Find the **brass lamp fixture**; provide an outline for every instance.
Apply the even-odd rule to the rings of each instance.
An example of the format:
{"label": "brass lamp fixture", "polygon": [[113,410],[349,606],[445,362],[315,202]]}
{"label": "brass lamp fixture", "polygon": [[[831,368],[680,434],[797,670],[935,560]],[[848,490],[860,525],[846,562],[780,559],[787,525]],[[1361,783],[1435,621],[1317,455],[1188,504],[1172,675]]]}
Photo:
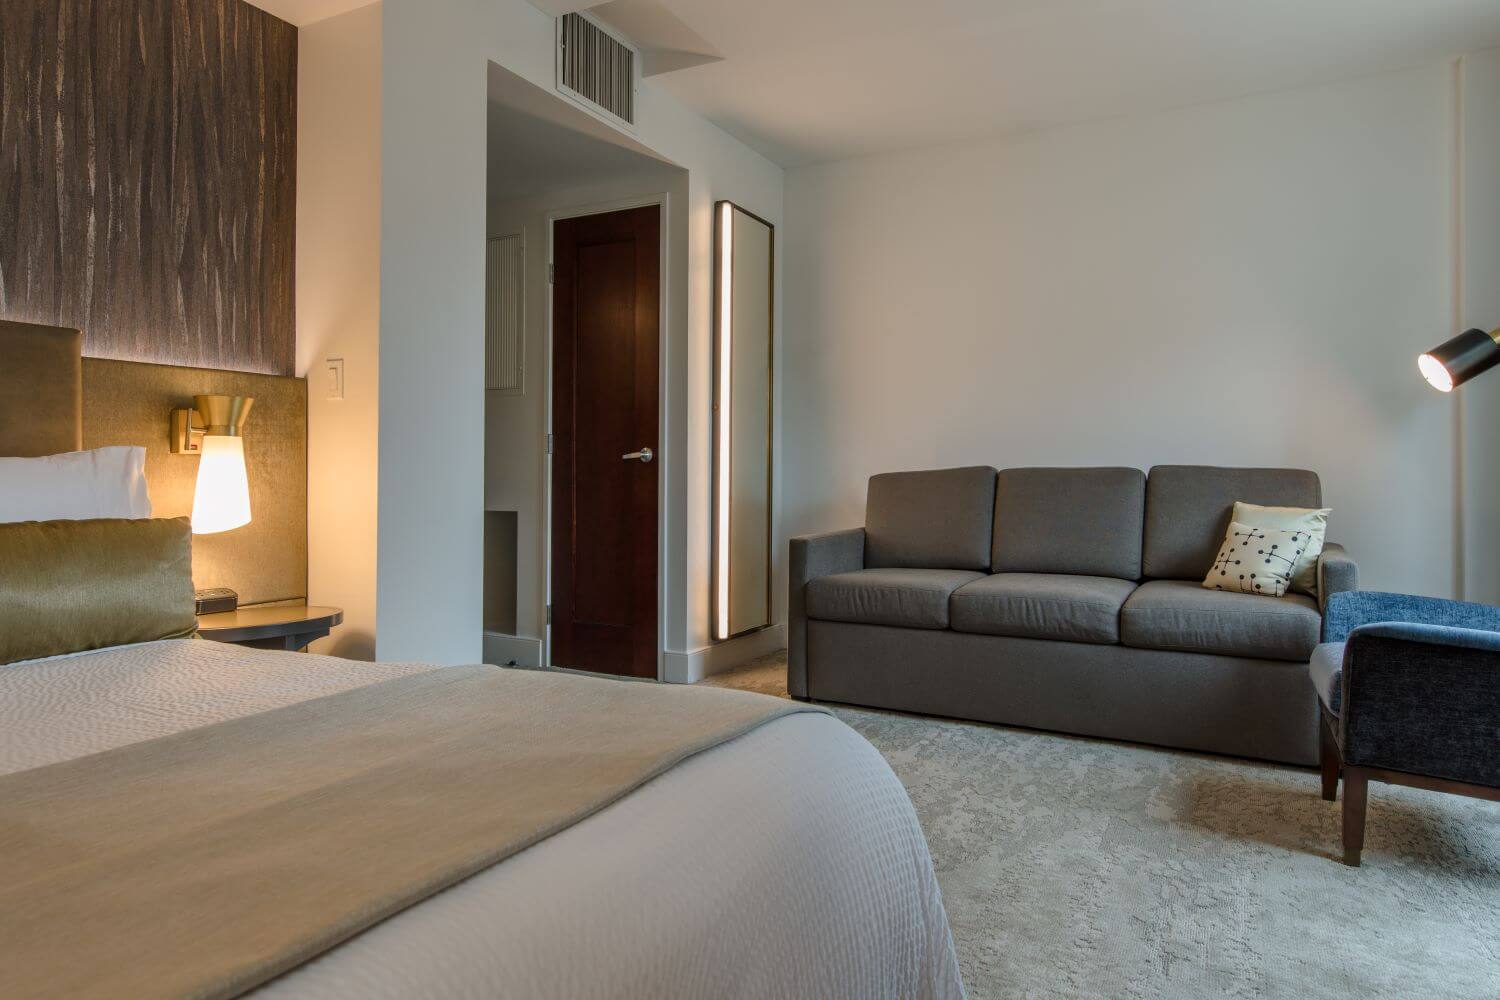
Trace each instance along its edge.
{"label": "brass lamp fixture", "polygon": [[207,436],[240,437],[254,401],[254,397],[215,395],[194,395],[194,408],[179,408],[171,410],[171,453],[201,454],[203,439]]}
{"label": "brass lamp fixture", "polygon": [[1500,363],[1500,329],[1489,332],[1475,328],[1464,332],[1419,357],[1418,362],[1419,371],[1430,385],[1442,392],[1447,392]]}

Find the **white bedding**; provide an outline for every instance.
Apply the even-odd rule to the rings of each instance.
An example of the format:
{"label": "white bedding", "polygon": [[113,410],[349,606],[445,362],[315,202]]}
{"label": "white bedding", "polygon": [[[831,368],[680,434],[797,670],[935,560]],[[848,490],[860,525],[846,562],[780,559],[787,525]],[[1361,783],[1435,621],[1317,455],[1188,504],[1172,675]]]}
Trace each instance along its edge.
{"label": "white bedding", "polygon": [[[942,998],[963,996],[954,950],[924,838],[905,790],[875,749],[836,718],[805,713],[784,717],[680,765],[609,808],[494,867],[402,913],[255,993],[265,998],[576,998],[695,997]],[[0,774],[19,771],[428,669],[423,664],[365,663],[318,656],[254,651],[205,641],[175,640],[0,667]]]}

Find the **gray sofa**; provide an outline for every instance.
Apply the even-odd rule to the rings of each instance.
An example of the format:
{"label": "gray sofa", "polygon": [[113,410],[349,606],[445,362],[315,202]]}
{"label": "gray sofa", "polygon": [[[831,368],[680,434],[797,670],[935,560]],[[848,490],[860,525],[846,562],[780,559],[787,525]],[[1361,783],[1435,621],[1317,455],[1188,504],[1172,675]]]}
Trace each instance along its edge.
{"label": "gray sofa", "polygon": [[1307,663],[1322,634],[1321,600],[1357,587],[1357,567],[1340,546],[1327,544],[1319,565],[1319,601],[1296,593],[1280,598],[1212,591],[1200,586],[1224,536],[1233,502],[1302,507],[1322,506],[1318,476],[1303,470],[1157,466],[1148,474],[1129,468],[966,468],[878,475],[869,480],[865,527],[791,539],[788,689],[793,696],[1305,764],[1318,762],[1318,698],[1307,678]]}

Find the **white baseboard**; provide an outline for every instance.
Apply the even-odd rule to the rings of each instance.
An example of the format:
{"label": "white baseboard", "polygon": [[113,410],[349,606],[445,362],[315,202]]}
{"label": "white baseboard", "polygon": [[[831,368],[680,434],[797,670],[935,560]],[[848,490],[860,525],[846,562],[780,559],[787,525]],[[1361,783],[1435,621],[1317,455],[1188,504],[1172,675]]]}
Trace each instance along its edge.
{"label": "white baseboard", "polygon": [[496,665],[508,665],[513,663],[522,666],[536,667],[541,665],[542,647],[542,639],[508,635],[486,630],[483,635],[483,654],[484,662]]}
{"label": "white baseboard", "polygon": [[[664,680],[673,683],[693,683],[786,647],[786,626],[781,624],[734,639],[685,652],[667,650],[664,654]],[[484,631],[483,636],[483,658],[486,663],[500,665],[541,666],[542,639]]]}
{"label": "white baseboard", "polygon": [[709,676],[723,672],[770,653],[786,648],[786,624],[778,624],[754,633],[686,652],[668,650],[664,654],[664,680],[673,683],[695,683]]}

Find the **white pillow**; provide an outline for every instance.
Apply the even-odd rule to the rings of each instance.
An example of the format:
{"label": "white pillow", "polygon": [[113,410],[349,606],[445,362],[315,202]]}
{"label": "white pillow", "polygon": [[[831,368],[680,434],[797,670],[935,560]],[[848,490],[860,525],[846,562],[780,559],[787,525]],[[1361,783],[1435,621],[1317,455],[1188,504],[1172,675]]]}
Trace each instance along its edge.
{"label": "white pillow", "polygon": [[145,447],[116,446],[33,458],[0,457],[0,522],[121,518],[133,519],[150,518],[152,511],[145,476]]}
{"label": "white pillow", "polygon": [[1332,512],[1332,508],[1302,508],[1254,505],[1240,501],[1235,503],[1231,519],[1234,522],[1260,528],[1304,533],[1307,537],[1297,564],[1294,568],[1288,589],[1317,597],[1317,568],[1320,555],[1324,546],[1328,517]]}
{"label": "white pillow", "polygon": [[1306,532],[1263,528],[1232,522],[1211,568],[1202,585],[1206,589],[1261,595],[1279,598],[1285,595],[1291,582],[1295,565],[1304,553],[1309,540]]}

